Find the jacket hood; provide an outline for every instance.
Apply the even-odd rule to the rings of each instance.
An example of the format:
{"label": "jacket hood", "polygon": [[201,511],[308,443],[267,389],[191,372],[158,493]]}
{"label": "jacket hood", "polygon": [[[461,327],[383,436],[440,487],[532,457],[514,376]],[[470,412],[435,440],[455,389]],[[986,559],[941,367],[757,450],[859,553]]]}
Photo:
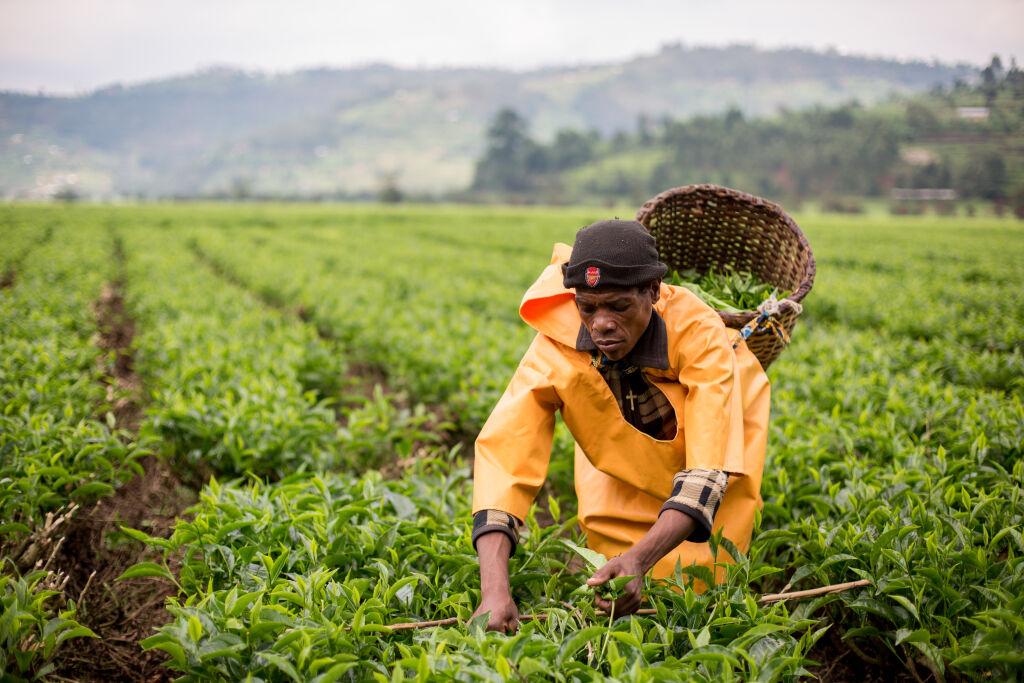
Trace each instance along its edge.
{"label": "jacket hood", "polygon": [[[573,247],[563,243],[555,243],[550,263],[526,292],[522,300],[519,311],[523,320],[534,329],[562,344],[575,348],[581,322],[575,303],[575,290],[564,288],[563,281],[562,264],[568,261]],[[660,297],[654,308],[663,317],[665,307],[670,300],[679,296],[678,289],[662,283]]]}
{"label": "jacket hood", "polygon": [[524,321],[534,329],[563,344],[574,347],[581,321],[574,303],[575,289],[566,289],[563,285],[563,276],[561,265],[569,260],[572,249],[568,244],[556,243],[553,248],[552,256],[549,264],[526,292],[521,303],[519,311]]}

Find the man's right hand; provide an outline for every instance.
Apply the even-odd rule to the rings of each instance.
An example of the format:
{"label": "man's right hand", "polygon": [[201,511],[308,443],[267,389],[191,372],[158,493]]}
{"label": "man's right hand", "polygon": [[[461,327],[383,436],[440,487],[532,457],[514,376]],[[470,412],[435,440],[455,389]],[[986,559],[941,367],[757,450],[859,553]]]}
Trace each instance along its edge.
{"label": "man's right hand", "polygon": [[510,595],[487,598],[488,596],[483,597],[480,605],[474,613],[473,618],[489,612],[487,626],[487,631],[514,632],[518,629],[519,611]]}
{"label": "man's right hand", "polygon": [[510,539],[502,533],[494,532],[484,534],[478,538],[476,543],[480,564],[481,586],[481,602],[473,617],[489,612],[487,630],[509,632],[517,630],[519,613],[511,594],[508,572],[508,559],[511,554],[512,547]]}

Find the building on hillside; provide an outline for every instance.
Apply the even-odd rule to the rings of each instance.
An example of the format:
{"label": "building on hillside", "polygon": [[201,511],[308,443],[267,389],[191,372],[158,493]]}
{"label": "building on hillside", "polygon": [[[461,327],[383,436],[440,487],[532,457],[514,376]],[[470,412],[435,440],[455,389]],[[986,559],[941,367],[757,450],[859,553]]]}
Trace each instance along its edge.
{"label": "building on hillside", "polygon": [[931,151],[921,148],[908,148],[900,150],[900,158],[909,165],[918,166],[924,166],[930,163],[938,161],[937,156]]}
{"label": "building on hillside", "polygon": [[957,115],[962,119],[970,121],[986,121],[989,117],[989,107],[957,107]]}
{"label": "building on hillside", "polygon": [[957,190],[945,188],[892,188],[891,193],[892,199],[899,200],[957,200]]}

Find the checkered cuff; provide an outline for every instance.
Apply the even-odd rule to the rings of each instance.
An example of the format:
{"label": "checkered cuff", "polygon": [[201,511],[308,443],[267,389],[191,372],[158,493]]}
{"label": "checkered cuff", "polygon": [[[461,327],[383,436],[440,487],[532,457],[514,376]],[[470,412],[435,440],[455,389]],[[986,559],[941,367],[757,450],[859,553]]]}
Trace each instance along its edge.
{"label": "checkered cuff", "polygon": [[727,485],[729,476],[727,472],[708,469],[694,469],[677,472],[673,480],[672,496],[662,505],[661,512],[670,509],[681,511],[691,516],[698,525],[687,541],[700,543],[706,542],[711,534],[716,513]]}
{"label": "checkered cuff", "polygon": [[521,525],[520,521],[512,515],[498,510],[481,510],[474,515],[472,537],[472,542],[475,549],[478,538],[486,533],[497,532],[505,534],[510,540],[512,544],[512,548],[510,556],[515,554],[519,544],[519,535],[518,530]]}

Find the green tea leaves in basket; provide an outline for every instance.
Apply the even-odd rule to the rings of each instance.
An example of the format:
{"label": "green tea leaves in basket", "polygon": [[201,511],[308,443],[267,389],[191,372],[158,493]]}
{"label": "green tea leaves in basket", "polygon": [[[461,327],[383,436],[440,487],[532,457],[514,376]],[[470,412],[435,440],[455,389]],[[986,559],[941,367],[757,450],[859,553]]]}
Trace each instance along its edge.
{"label": "green tea leaves in basket", "polygon": [[687,288],[712,307],[730,313],[755,310],[764,301],[774,295],[778,299],[784,298],[791,293],[787,291],[781,293],[771,284],[762,282],[754,275],[746,271],[738,271],[728,266],[717,273],[713,268],[701,276],[693,269],[672,272],[668,280],[668,284]]}

